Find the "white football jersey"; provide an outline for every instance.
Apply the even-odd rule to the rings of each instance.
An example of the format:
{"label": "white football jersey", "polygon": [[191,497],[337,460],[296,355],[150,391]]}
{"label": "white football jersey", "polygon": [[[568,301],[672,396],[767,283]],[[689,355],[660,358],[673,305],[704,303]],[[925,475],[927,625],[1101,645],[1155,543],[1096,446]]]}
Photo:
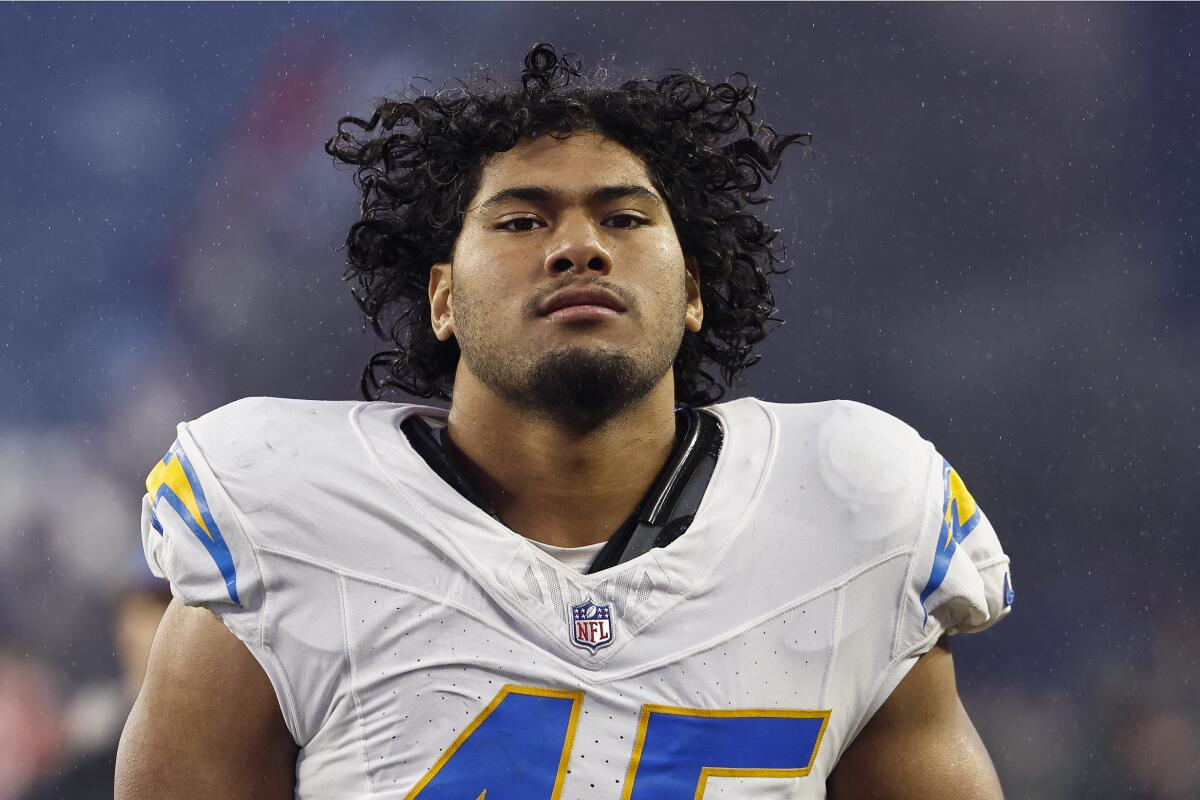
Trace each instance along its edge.
{"label": "white football jersey", "polygon": [[787,405],[745,399],[706,408],[723,426],[724,442],[710,483],[688,532],[669,545],[590,576],[569,568],[461,497],[413,450],[399,423],[409,415],[445,416],[442,410],[412,405],[252,398],[231,404],[178,428],[178,439],[147,479],[142,528],[147,560],[183,603],[209,608],[254,653],[274,686],[287,725],[299,746],[296,797],[446,800],[653,800],[819,798],[840,755],[914,663],[942,634],[981,630],[1007,614],[1012,598],[1007,556],[954,469],[909,427],[879,410],[847,401]]}

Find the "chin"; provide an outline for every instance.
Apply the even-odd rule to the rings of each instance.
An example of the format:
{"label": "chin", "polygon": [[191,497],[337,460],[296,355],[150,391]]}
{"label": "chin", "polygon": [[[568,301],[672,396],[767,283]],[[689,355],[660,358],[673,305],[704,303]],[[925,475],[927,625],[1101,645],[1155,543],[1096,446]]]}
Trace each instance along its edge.
{"label": "chin", "polygon": [[541,355],[525,378],[520,404],[538,412],[562,419],[597,422],[613,416],[639,401],[659,382],[669,365],[662,369],[640,361],[629,353],[608,348],[575,346],[560,349]]}

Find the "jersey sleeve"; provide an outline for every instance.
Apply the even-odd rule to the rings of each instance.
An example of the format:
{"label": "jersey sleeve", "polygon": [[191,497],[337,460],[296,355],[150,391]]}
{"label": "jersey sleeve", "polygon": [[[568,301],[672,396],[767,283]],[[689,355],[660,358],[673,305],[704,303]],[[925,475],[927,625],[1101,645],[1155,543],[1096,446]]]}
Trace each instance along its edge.
{"label": "jersey sleeve", "polygon": [[898,659],[918,655],[929,649],[941,635],[976,632],[991,626],[1009,613],[1014,597],[1009,569],[1009,558],[1004,552],[994,529],[955,469],[931,447],[931,462],[923,501],[924,508],[911,562],[893,656]]}
{"label": "jersey sleeve", "polygon": [[218,482],[191,437],[186,422],[178,426],[178,438],[147,475],[142,514],[143,545],[149,566],[154,573],[170,582],[173,594],[188,605],[208,607],[219,615],[229,613],[234,624],[246,624],[250,617],[234,618],[257,607],[261,600],[261,588],[252,547]]}
{"label": "jersey sleeve", "polygon": [[275,688],[284,716],[295,737],[295,716],[289,687],[282,667],[266,641],[266,593],[257,554],[240,517],[185,422],[178,425],[178,438],[149,472],[142,504],[141,529],[143,548],[151,572],[169,582],[173,595],[188,606],[208,608],[244,643],[260,663]]}

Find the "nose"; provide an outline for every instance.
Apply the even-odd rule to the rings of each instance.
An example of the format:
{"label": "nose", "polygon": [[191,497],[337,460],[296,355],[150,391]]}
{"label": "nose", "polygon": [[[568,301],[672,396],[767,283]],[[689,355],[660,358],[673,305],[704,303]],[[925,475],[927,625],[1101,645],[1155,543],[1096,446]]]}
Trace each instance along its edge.
{"label": "nose", "polygon": [[612,262],[611,256],[601,241],[595,226],[588,220],[577,218],[572,220],[563,220],[559,227],[560,237],[547,253],[544,264],[545,269],[551,276],[557,276],[568,272],[608,274],[611,270]]}

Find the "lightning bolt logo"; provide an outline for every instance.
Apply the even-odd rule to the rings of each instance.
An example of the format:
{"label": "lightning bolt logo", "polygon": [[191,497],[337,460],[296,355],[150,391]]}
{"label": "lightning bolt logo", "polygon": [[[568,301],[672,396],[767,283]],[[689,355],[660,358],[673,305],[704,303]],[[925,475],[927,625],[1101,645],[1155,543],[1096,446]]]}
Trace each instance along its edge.
{"label": "lightning bolt logo", "polygon": [[[236,574],[231,553],[212,515],[203,490],[195,472],[177,439],[168,452],[147,476],[146,487],[151,499],[152,507],[156,507],[160,499],[165,500],[209,553],[223,578],[230,598],[237,605],[241,606],[236,587]],[[163,529],[155,514],[151,520],[154,528],[162,535]]]}
{"label": "lightning bolt logo", "polygon": [[958,544],[974,530],[980,519],[979,509],[956,471],[943,459],[943,478],[944,496],[940,535],[930,576],[920,595],[920,600],[924,613],[924,622],[928,621],[928,609],[924,608],[925,602],[940,586],[944,580]]}

